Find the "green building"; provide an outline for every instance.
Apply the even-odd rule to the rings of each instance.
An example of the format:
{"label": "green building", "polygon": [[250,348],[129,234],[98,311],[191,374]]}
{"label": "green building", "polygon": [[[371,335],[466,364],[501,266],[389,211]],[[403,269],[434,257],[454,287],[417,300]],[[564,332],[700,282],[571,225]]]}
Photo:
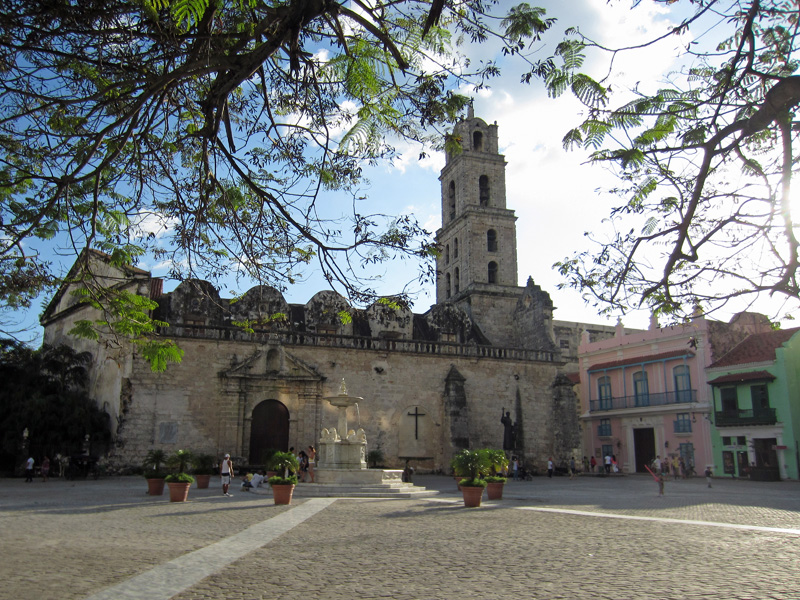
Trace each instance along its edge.
{"label": "green building", "polygon": [[716,475],[727,475],[761,480],[800,479],[800,328],[750,335],[706,369],[707,382],[712,387],[711,436]]}

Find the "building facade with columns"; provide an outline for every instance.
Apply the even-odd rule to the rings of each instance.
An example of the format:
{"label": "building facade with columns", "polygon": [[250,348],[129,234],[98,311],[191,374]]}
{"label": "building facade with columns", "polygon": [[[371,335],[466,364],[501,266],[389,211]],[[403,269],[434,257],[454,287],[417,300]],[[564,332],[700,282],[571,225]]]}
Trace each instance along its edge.
{"label": "building facade with columns", "polygon": [[707,465],[714,465],[711,430],[714,416],[714,405],[711,387],[707,384],[705,369],[750,334],[770,330],[770,323],[765,316],[742,312],[727,323],[697,317],[686,324],[661,327],[653,320],[648,331],[626,333],[619,324],[614,338],[591,343],[585,336],[579,350],[584,454],[594,455],[601,465],[606,455],[615,456],[621,471],[628,473],[646,473],[654,459],[681,459],[701,473]]}

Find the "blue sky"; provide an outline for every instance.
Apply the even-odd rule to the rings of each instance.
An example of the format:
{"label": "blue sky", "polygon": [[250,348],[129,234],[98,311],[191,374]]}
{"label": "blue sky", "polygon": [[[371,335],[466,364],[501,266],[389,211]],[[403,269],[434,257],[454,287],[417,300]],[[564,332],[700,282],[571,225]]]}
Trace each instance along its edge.
{"label": "blue sky", "polygon": [[[524,285],[529,275],[550,294],[556,307],[555,319],[612,324],[617,317],[599,317],[593,307],[586,305],[577,291],[556,289],[562,281],[552,264],[588,246],[583,232],[603,230],[602,222],[617,199],[599,190],[616,185],[615,176],[601,167],[586,165],[586,152],[562,150],[561,140],[566,131],[582,121],[582,107],[570,97],[548,98],[542,86],[535,82],[529,85],[519,83],[521,68],[500,57],[496,46],[488,44],[471,48],[470,59],[499,59],[504,75],[491,82],[491,88],[474,94],[475,115],[499,125],[500,149],[506,159],[507,207],[516,211],[519,276],[519,285]],[[609,47],[628,45],[663,34],[680,21],[678,11],[690,8],[686,1],[668,6],[645,1],[632,11],[630,1],[582,0],[532,2],[548,9],[548,15],[559,19],[546,41],[555,44],[568,26],[579,26],[585,34]],[[400,147],[400,156],[393,163],[365,168],[369,199],[362,212],[411,213],[433,233],[440,225],[440,193],[438,174],[444,163],[443,155],[435,153],[420,162],[418,146]],[[670,37],[659,46],[618,55],[611,72],[618,90],[635,86],[653,89],[671,68],[688,38]],[[389,296],[414,278],[415,264],[395,263],[378,268],[373,274],[381,278],[376,290]],[[326,285],[312,268],[304,280],[284,293],[289,302],[304,303]],[[424,312],[435,299],[432,287],[421,289],[413,311]],[[608,68],[607,56],[591,56],[585,68],[597,76]],[[624,316],[624,324],[634,327],[647,327],[648,315],[642,312]],[[25,324],[35,323],[41,304],[22,316]],[[140,264],[158,277],[165,274],[156,264]],[[542,46],[541,56],[548,55],[553,46]],[[624,90],[613,103],[625,102]],[[166,281],[165,290],[171,290],[177,283]],[[68,268],[72,261],[68,257],[63,264]]]}

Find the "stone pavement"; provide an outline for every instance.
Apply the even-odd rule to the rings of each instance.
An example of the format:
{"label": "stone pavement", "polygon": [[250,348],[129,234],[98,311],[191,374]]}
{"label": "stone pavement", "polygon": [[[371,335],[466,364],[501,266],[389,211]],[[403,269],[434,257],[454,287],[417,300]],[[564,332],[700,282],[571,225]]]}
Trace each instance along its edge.
{"label": "stone pavement", "polygon": [[0,600],[54,599],[175,599],[186,600],[435,598],[640,599],[800,600],[800,484],[718,480],[708,489],[703,478],[667,483],[663,498],[649,475],[602,478],[537,478],[529,482],[508,482],[503,501],[485,502],[480,509],[463,509],[452,477],[417,476],[419,484],[443,491],[437,498],[404,500],[302,499],[287,507],[275,507],[269,497],[234,491],[234,498],[224,498],[216,481],[209,490],[192,489],[188,503],[168,503],[168,496],[149,498],[141,478],[114,478],[80,482],[0,480]]}

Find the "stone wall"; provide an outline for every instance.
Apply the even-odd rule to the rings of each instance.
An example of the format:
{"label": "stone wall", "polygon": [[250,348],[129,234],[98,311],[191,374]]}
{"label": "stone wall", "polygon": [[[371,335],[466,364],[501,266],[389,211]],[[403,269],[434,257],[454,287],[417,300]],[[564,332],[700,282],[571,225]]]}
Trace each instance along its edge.
{"label": "stone wall", "polygon": [[[143,361],[136,359],[129,383],[127,407],[115,462],[137,465],[149,449],[158,447],[170,452],[182,448],[219,455],[228,451],[241,463],[248,455],[252,408],[265,399],[277,399],[288,408],[290,419],[289,445],[299,449],[317,442],[321,428],[336,426],[336,411],[323,398],[337,394],[341,380],[345,377],[349,394],[364,397],[357,409],[350,409],[350,427],[362,426],[366,431],[369,450],[380,447],[389,467],[401,467],[407,457],[423,469],[447,470],[450,457],[468,441],[469,447],[502,447],[501,407],[514,408],[518,400],[524,419],[526,462],[541,464],[554,449],[553,383],[557,368],[555,363],[446,356],[422,356],[414,354],[311,346],[274,346],[210,340],[182,339],[179,343],[185,351],[183,362],[155,375]],[[272,349],[284,353],[283,372],[269,371],[267,356]]]}

